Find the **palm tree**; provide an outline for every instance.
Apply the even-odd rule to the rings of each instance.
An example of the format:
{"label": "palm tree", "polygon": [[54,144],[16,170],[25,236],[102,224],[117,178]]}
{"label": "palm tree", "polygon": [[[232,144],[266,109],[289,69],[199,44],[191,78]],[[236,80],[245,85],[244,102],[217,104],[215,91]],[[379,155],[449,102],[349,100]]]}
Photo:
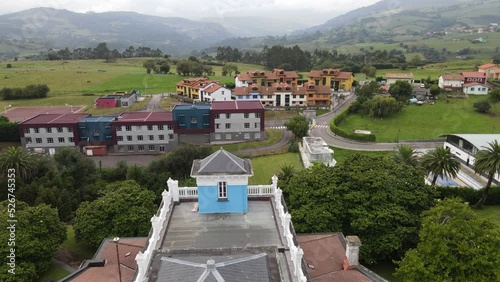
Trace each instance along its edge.
{"label": "palm tree", "polygon": [[282,165],[279,172],[278,173],[278,178],[282,181],[286,183],[290,180],[290,179],[296,172],[296,170],[294,166],[290,164],[286,164],[286,163]]}
{"label": "palm tree", "polygon": [[433,179],[431,185],[435,186],[438,176],[456,177],[460,168],[460,164],[454,157],[451,153],[449,148],[440,147],[436,147],[435,149],[426,153],[422,158],[422,167],[429,173],[433,173]]}
{"label": "palm tree", "polygon": [[20,178],[25,180],[29,178],[33,172],[35,168],[35,157],[30,153],[26,151],[21,147],[9,147],[4,153],[0,155],[0,168],[2,171],[6,171],[9,169],[15,169],[16,176],[20,177]]}
{"label": "palm tree", "polygon": [[500,144],[496,139],[492,142],[488,143],[490,147],[483,146],[484,149],[477,152],[475,161],[474,166],[475,173],[488,173],[488,181],[486,186],[483,191],[483,194],[476,204],[479,208],[483,206],[486,200],[495,174],[498,173],[500,174]]}
{"label": "palm tree", "polygon": [[403,163],[405,164],[416,168],[419,167],[419,162],[416,150],[411,147],[411,146],[405,144],[401,144],[403,145],[398,146],[394,152],[393,151],[392,158],[397,162]]}

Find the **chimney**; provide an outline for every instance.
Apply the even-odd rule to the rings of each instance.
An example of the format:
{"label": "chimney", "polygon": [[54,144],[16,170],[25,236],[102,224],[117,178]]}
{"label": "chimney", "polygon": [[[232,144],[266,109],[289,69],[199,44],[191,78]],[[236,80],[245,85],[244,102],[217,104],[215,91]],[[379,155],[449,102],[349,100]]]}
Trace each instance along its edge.
{"label": "chimney", "polygon": [[346,256],[344,260],[344,270],[353,269],[357,268],[359,264],[359,249],[362,245],[360,239],[356,236],[347,236],[346,239]]}

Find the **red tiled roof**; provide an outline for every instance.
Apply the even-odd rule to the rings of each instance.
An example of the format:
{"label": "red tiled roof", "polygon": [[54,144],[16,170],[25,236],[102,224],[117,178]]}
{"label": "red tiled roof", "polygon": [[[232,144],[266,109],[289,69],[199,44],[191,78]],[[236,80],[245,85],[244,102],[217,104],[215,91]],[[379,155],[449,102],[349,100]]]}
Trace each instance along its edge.
{"label": "red tiled roof", "polygon": [[116,124],[134,122],[132,123],[141,122],[153,122],[157,121],[160,122],[167,121],[171,121],[173,120],[171,112],[125,112],[120,115],[116,120]]}
{"label": "red tiled roof", "polygon": [[21,123],[23,125],[37,125],[44,124],[42,125],[49,124],[75,124],[82,119],[90,115],[88,114],[40,114],[36,116]]}
{"label": "red tiled roof", "polygon": [[211,110],[238,110],[236,109],[247,110],[252,109],[259,110],[263,109],[263,107],[260,101],[213,101],[211,105]]}
{"label": "red tiled roof", "polygon": [[386,73],[386,78],[388,79],[392,78],[393,79],[413,79],[413,73]]}
{"label": "red tiled roof", "polygon": [[442,78],[445,80],[459,80],[461,81],[465,78],[461,75],[454,74],[450,74],[448,75],[442,75]]}
{"label": "red tiled roof", "polygon": [[352,72],[340,72],[336,77],[336,78],[341,79],[350,79],[352,76],[353,75]]}
{"label": "red tiled roof", "polygon": [[496,64],[488,63],[489,64],[485,64],[478,67],[478,69],[484,69],[495,68],[499,68]]}
{"label": "red tiled roof", "polygon": [[[285,71],[281,69],[275,69],[271,72],[267,72],[259,70],[255,71],[248,71],[247,73],[243,74],[238,74],[237,76],[240,81],[253,81],[254,78],[264,78],[267,80],[277,80],[281,78],[282,77],[285,79],[290,79],[297,78],[299,77],[296,71]],[[281,75],[280,72],[284,72]]]}
{"label": "red tiled roof", "polygon": [[[137,265],[135,259],[138,252],[143,250],[146,244],[147,238],[122,238],[117,244],[109,239],[104,239],[106,240],[98,251],[95,259],[100,260],[106,260],[105,266],[99,267],[90,267],[74,278],[70,281],[77,282],[85,282],[89,281],[98,282],[111,282],[132,281],[134,277]],[[120,267],[120,273],[118,270]]]}
{"label": "red tiled roof", "polygon": [[208,93],[212,93],[221,88],[222,88],[222,86],[218,84],[215,84],[215,83],[210,86],[204,89],[203,91]]}
{"label": "red tiled roof", "polygon": [[329,68],[331,69],[315,70],[311,70],[309,74],[308,75],[309,78],[320,78],[324,76],[337,76],[341,73],[340,69],[335,69]]}
{"label": "red tiled roof", "polygon": [[[287,84],[275,84],[269,87],[268,86],[264,86],[252,85],[248,87],[236,87],[233,92],[233,95],[238,96],[244,96],[249,95],[252,93],[258,93],[261,95],[272,95],[278,92],[291,92],[292,95],[305,95],[306,91],[305,87],[299,86],[291,86]],[[328,89],[328,93],[330,93],[330,89]]]}
{"label": "red tiled roof", "polygon": [[253,80],[249,74],[247,73],[243,73],[245,74],[238,74],[237,77],[240,81],[251,81]]}
{"label": "red tiled roof", "polygon": [[460,74],[464,77],[481,78],[486,78],[486,73],[480,72],[463,72]]}
{"label": "red tiled roof", "polygon": [[198,89],[203,86],[205,86],[211,83],[218,83],[218,81],[210,80],[208,78],[202,77],[197,77],[193,78],[187,78],[180,81],[176,83],[176,86],[179,87],[187,86],[190,87],[197,89]]}
{"label": "red tiled roof", "polygon": [[479,82],[471,82],[469,83],[465,83],[464,86],[465,87],[473,86],[478,85],[484,86],[485,87],[490,88],[490,86],[485,84],[483,84]]}
{"label": "red tiled roof", "polygon": [[315,268],[308,267],[308,270],[313,282],[366,282],[373,281],[367,277],[356,269],[348,270],[344,270],[343,266],[345,255],[345,249],[340,237],[343,234],[337,233],[328,233],[326,234],[304,235],[298,235],[297,238],[300,246],[304,252],[304,259],[307,266],[311,265]]}

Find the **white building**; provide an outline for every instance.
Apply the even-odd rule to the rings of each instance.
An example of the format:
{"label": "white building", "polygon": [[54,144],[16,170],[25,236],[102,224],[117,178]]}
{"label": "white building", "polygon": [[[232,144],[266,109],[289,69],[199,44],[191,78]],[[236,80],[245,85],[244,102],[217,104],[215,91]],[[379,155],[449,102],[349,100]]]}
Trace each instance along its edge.
{"label": "white building", "polygon": [[303,148],[305,155],[307,159],[307,164],[311,166],[313,162],[317,162],[332,166],[336,166],[336,162],[334,158],[334,152],[328,145],[321,137],[303,137]]}
{"label": "white building", "polygon": [[414,82],[413,73],[387,73],[386,76],[386,81],[387,79],[386,85],[390,85],[389,86],[395,83],[399,80],[408,82],[411,84]]}
{"label": "white building", "polygon": [[455,75],[451,74],[453,75],[443,75],[439,77],[439,81],[438,84],[439,88],[444,89],[462,89],[464,82],[464,77],[461,75]]}
{"label": "white building", "polygon": [[231,90],[219,84],[215,83],[210,83],[210,84],[206,86],[199,89],[199,92],[198,99],[195,100],[206,102],[221,101],[231,101],[231,97],[232,93]]}
{"label": "white building", "polygon": [[489,91],[490,87],[488,85],[482,84],[478,82],[471,82],[473,83],[468,83],[464,84],[463,91],[465,94],[478,95],[487,95]]}

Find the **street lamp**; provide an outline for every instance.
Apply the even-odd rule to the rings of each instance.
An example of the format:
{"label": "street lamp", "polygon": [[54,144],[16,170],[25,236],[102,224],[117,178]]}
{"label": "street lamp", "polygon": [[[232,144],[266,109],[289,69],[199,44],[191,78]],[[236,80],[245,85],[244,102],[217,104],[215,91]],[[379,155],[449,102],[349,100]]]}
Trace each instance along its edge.
{"label": "street lamp", "polygon": [[12,107],[12,105],[9,105],[4,107],[4,112],[7,113],[7,109]]}
{"label": "street lamp", "polygon": [[71,107],[71,113],[73,113],[73,110],[72,105],[70,105],[66,103],[65,106],[69,107],[67,106]]}

